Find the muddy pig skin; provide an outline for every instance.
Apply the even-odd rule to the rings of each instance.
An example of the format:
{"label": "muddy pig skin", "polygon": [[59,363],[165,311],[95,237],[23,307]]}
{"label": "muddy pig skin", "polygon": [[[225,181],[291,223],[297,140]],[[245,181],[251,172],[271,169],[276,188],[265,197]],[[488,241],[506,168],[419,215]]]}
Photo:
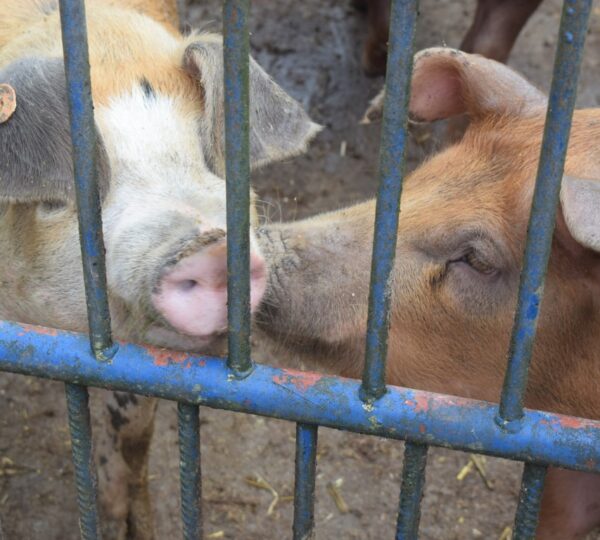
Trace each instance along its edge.
{"label": "muddy pig skin", "polygon": [[[387,381],[391,384],[497,402],[500,395],[515,308],[521,264],[547,105],[546,97],[521,76],[496,61],[446,48],[424,50],[416,56],[411,89],[410,113],[414,120],[428,122],[466,113],[471,122],[462,140],[429,159],[407,177],[403,188],[395,264],[391,284],[391,305]],[[270,276],[263,303],[256,316],[258,330],[274,354],[300,365],[359,379],[362,373],[375,208],[375,200],[297,222],[270,225],[260,230],[260,245],[270,264]],[[600,109],[587,109],[574,114],[549,267],[526,396],[526,407],[600,420],[600,152]],[[574,540],[600,524],[600,475],[553,469],[548,470],[537,539]],[[373,103],[366,117],[380,117],[383,93]]]}
{"label": "muddy pig skin", "polygon": [[[218,35],[193,33],[184,37],[176,30],[176,0],[86,1],[92,88],[98,145],[95,152],[101,196],[109,297],[114,334],[118,339],[204,353],[217,345],[227,323],[224,133],[222,42]],[[0,129],[0,318],[76,331],[87,331],[86,305],[82,277],[58,4],[55,0],[5,0],[0,23],[0,81],[15,89],[17,107]],[[155,404],[151,399],[113,392],[106,397],[107,433],[98,435],[101,497],[105,510],[106,538],[152,538],[152,521],[146,483],[147,447],[151,437]],[[320,127],[312,123],[300,106],[251,59],[250,66],[250,156],[252,168],[300,153]],[[251,308],[256,309],[266,286],[267,266],[255,237],[251,232]],[[252,224],[256,225],[256,214],[252,209]]]}

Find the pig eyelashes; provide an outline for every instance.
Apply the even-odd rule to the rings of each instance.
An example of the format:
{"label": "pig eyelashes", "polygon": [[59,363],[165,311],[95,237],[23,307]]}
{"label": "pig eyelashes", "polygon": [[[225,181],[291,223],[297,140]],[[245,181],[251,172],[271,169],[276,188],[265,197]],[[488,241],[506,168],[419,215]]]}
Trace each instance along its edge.
{"label": "pig eyelashes", "polygon": [[461,257],[448,261],[448,265],[455,264],[465,264],[480,274],[487,276],[492,276],[498,274],[498,269],[497,269],[482,258],[480,254],[474,248],[469,248]]}

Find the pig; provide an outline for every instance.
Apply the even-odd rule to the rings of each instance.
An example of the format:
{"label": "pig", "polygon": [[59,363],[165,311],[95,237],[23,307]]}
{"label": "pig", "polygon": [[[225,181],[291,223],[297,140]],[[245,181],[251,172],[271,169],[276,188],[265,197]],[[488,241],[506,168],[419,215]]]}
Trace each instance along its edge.
{"label": "pig", "polygon": [[[481,54],[497,61],[506,62],[520,32],[530,17],[536,10],[543,0],[477,0],[476,10],[473,21],[459,48],[465,52]],[[387,55],[387,44],[389,37],[390,8],[391,0],[355,0],[354,4],[362,10],[366,11],[368,31],[362,54],[362,63],[365,73],[370,76],[377,76],[385,74]]]}
{"label": "pig", "polygon": [[[395,263],[391,279],[391,313],[386,375],[389,384],[495,402],[499,399],[506,365],[506,356],[515,310],[521,264],[547,106],[546,96],[517,73],[496,61],[446,48],[434,48],[422,51],[415,56],[409,112],[414,121],[429,122],[467,113],[471,122],[462,140],[430,158],[407,177],[402,194]],[[256,317],[256,338],[287,364],[305,366],[357,379],[362,374],[375,209],[374,200],[296,222],[266,225],[259,229],[259,245],[270,266],[267,289]],[[525,402],[527,407],[600,420],[600,145],[600,109],[587,109],[574,114],[549,267]],[[537,538],[541,540],[569,540],[579,538],[600,523],[600,475],[550,468],[546,481]]]}
{"label": "pig", "polygon": [[[105,241],[108,292],[115,339],[187,351],[208,352],[218,349],[227,324],[225,175],[222,43],[218,35],[193,33],[184,37],[178,32],[175,0],[86,1],[92,90],[97,138],[95,153]],[[6,0],[0,25],[0,81],[15,89],[17,108],[0,128],[0,318],[85,333],[88,329],[79,244],[68,108],[57,0]],[[105,538],[153,538],[152,517],[147,488],[147,457],[156,404],[155,400],[117,392],[104,394],[107,428],[97,439],[101,506],[104,510]],[[300,106],[250,58],[250,158],[252,168],[301,153],[320,127],[313,123]],[[266,287],[266,264],[255,235],[251,231],[251,306],[254,311]]]}

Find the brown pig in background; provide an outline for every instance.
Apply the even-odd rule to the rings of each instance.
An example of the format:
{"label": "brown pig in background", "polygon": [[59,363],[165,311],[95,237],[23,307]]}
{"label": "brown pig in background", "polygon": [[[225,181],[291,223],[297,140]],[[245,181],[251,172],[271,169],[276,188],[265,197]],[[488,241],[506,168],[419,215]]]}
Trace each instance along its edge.
{"label": "brown pig in background", "polygon": [[[542,0],[478,0],[472,23],[459,48],[465,52],[476,53],[501,62],[506,62],[520,32],[532,14],[536,11]],[[354,0],[353,4],[366,13],[368,29],[362,55],[363,70],[370,76],[385,75],[389,34],[391,0]],[[456,2],[457,6],[463,2]]]}

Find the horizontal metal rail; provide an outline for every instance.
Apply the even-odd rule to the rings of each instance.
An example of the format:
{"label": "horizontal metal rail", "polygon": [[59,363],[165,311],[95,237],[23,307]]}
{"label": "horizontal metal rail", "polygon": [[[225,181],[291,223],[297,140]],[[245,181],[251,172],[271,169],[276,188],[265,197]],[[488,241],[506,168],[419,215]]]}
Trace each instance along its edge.
{"label": "horizontal metal rail", "polygon": [[360,383],[355,380],[258,365],[246,379],[236,379],[222,359],[198,356],[123,343],[110,363],[97,363],[89,352],[86,335],[0,321],[0,370],[149,395],[189,403],[279,418],[301,423],[314,424],[351,431],[492,455],[523,461],[532,461],[585,471],[600,472],[600,422],[532,410],[528,410],[517,433],[509,433],[496,424],[497,404],[389,386],[384,396],[371,405],[364,404],[358,397]]}

